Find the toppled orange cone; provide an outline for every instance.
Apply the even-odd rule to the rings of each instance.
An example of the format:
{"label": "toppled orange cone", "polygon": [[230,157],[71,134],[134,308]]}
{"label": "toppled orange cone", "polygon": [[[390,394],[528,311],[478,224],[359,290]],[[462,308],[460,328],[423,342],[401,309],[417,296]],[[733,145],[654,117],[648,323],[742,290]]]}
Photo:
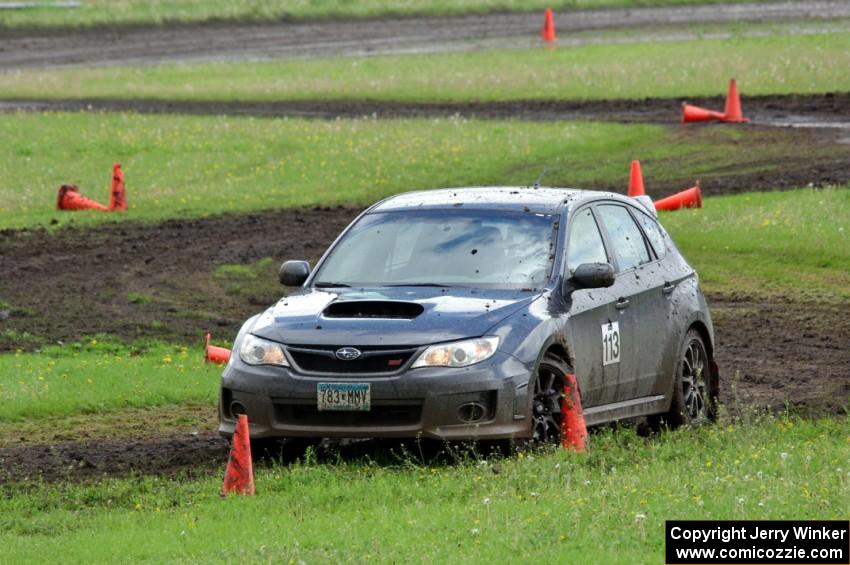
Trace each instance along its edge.
{"label": "toppled orange cone", "polygon": [[97,202],[86,197],[79,193],[79,187],[76,185],[62,185],[59,189],[57,196],[57,209],[66,211],[89,210],[108,211],[107,207]]}
{"label": "toppled orange cone", "polygon": [[111,184],[109,211],[126,211],[128,208],[125,188],[124,175],[120,164],[116,162],[113,166],[112,186]]}
{"label": "toppled orange cone", "polygon": [[546,8],[544,12],[544,22],[541,34],[542,40],[547,43],[552,43],[557,40],[554,23],[553,12],[551,8]]}
{"label": "toppled orange cone", "polygon": [[240,414],[238,418],[232,441],[232,446],[223,484],[220,493],[223,498],[232,492],[242,495],[254,495],[255,491],[250,444],[250,439],[247,414]]}
{"label": "toppled orange cone", "polygon": [[587,445],[587,428],[581,405],[577,382],[574,374],[566,374],[564,390],[565,395],[562,401],[562,407],[563,419],[561,427],[561,443],[563,448],[572,449],[578,452],[585,452]]}
{"label": "toppled orange cone", "polygon": [[699,180],[694,187],[679,192],[663,199],[659,200],[654,203],[656,210],[661,211],[672,211],[684,208],[702,208],[702,201]]}
{"label": "toppled orange cone", "polygon": [[637,159],[631,162],[631,169],[628,190],[628,196],[633,197],[642,196],[646,194],[644,184],[640,163]]}
{"label": "toppled orange cone", "polygon": [[205,337],[205,361],[215,363],[226,364],[229,360],[231,354],[231,350],[224,348],[211,345],[211,334],[207,333]]}
{"label": "toppled orange cone", "polygon": [[683,103],[681,121],[682,126],[687,123],[713,121],[722,121],[724,116],[722,113],[706,109],[685,103]]}

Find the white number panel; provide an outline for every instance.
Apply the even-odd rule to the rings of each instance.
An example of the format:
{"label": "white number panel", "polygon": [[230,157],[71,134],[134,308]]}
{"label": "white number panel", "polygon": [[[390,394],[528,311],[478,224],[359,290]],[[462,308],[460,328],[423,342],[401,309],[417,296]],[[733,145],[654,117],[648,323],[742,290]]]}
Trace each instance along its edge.
{"label": "white number panel", "polygon": [[619,322],[610,322],[607,324],[602,324],[602,331],[603,353],[603,365],[607,365],[615,363],[619,363],[621,346],[619,326]]}

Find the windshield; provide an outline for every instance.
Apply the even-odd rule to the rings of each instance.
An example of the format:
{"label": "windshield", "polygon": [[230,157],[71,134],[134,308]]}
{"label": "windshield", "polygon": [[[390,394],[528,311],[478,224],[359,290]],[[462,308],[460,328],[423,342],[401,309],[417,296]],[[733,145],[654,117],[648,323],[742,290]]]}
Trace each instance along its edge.
{"label": "windshield", "polygon": [[413,210],[369,214],[360,219],[335,247],[314,278],[315,286],[403,286],[408,285],[471,286],[501,288],[536,288],[544,284],[549,274],[554,215],[496,211],[440,210]]}

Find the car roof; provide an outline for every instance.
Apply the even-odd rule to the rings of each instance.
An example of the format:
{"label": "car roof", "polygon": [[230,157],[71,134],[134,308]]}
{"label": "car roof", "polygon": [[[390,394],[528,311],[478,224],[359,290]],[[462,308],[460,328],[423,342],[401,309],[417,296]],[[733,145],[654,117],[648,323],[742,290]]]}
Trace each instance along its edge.
{"label": "car roof", "polygon": [[388,198],[374,205],[368,212],[383,212],[410,209],[456,209],[460,207],[467,209],[512,210],[551,214],[560,212],[565,205],[574,205],[586,200],[598,198],[613,198],[623,201],[627,199],[614,193],[577,189],[542,187],[494,187],[473,187],[440,189],[402,193]]}

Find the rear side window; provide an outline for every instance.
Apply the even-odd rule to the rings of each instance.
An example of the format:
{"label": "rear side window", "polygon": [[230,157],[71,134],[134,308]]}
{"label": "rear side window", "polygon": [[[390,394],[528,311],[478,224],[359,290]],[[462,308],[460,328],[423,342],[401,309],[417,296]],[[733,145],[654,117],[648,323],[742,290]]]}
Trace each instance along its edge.
{"label": "rear side window", "polygon": [[640,229],[626,208],[618,205],[602,205],[598,207],[615,255],[617,259],[620,271],[627,270],[650,261],[650,256]]}
{"label": "rear side window", "polygon": [[651,245],[655,251],[657,257],[660,259],[664,257],[666,253],[666,247],[664,237],[660,226],[652,218],[641,212],[634,214],[641,225]]}
{"label": "rear side window", "polygon": [[603,241],[597,225],[590,208],[586,208],[574,216],[570,229],[567,257],[567,267],[571,273],[580,265],[584,263],[607,263],[608,260]]}

